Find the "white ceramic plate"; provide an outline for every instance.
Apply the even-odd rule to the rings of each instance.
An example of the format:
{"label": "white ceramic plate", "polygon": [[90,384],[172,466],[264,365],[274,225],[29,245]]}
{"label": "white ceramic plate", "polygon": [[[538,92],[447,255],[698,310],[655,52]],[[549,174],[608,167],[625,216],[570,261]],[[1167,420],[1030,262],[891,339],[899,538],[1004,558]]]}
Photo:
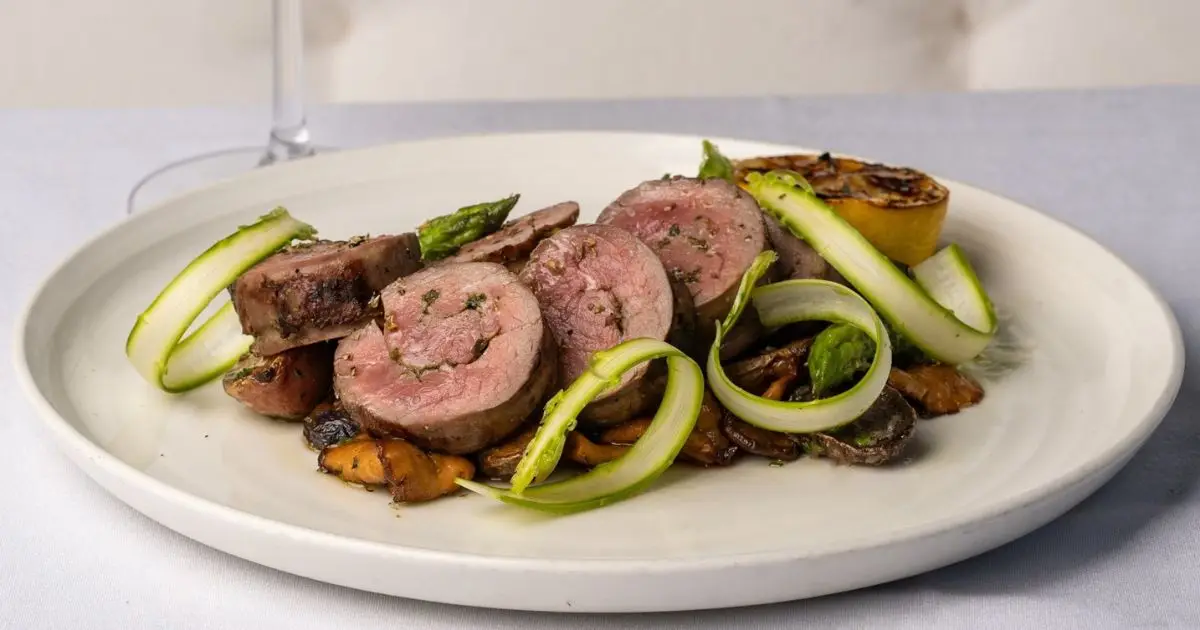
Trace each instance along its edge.
{"label": "white ceramic plate", "polygon": [[[825,461],[801,461],[779,468],[752,457],[731,468],[705,471],[677,465],[647,493],[614,506],[568,517],[547,517],[471,495],[393,509],[385,492],[366,493],[319,473],[298,427],[255,417],[223,394],[217,382],[185,396],[167,396],[147,386],[126,362],[122,348],[131,323],[165,282],[211,242],[280,203],[330,237],[412,230],[420,220],[469,203],[521,192],[517,214],[568,198],[580,201],[587,221],[621,191],[664,172],[693,173],[699,160],[699,138],[632,134],[555,133],[444,139],[340,153],[257,171],[165,204],[125,222],[81,248],[47,279],[19,325],[16,361],[23,383],[57,442],[82,469],[117,497],[171,529],[238,557],[318,580],[398,596],[489,607],[567,611],[644,611],[724,607],[802,598],[876,584],[943,566],[1001,545],[1057,517],[1107,481],[1149,436],[1174,399],[1182,374],[1183,352],[1178,327],[1164,302],[1118,258],[1072,229],[1012,201],[954,182],[945,238],[963,244],[1004,317],[1003,342],[1025,349],[1015,369],[987,380],[985,402],[961,414],[919,423],[915,456],[903,466],[884,469],[837,467]],[[793,148],[719,139],[727,155],[746,156],[798,151]]]}

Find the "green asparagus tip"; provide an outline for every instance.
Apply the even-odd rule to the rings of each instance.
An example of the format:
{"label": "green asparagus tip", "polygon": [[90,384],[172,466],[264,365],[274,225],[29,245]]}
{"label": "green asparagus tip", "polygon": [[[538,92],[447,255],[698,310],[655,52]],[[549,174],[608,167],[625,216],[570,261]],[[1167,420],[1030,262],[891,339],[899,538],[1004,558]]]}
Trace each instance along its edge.
{"label": "green asparagus tip", "polygon": [[521,197],[518,193],[499,200],[481,203],[461,208],[450,214],[437,217],[423,223],[417,228],[423,260],[438,260],[454,254],[464,245],[499,230],[503,225],[508,215]]}

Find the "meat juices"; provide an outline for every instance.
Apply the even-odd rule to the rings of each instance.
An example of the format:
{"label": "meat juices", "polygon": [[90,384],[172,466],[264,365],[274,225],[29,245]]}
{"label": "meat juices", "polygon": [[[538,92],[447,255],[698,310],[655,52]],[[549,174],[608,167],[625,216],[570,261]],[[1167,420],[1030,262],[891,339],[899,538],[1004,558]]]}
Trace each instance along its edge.
{"label": "meat juices", "polygon": [[726,180],[675,177],[648,181],[622,194],[600,214],[597,223],[615,226],[630,231],[655,252],[670,275],[688,286],[697,310],[700,330],[710,338],[716,322],[727,314],[743,275],[766,244],[762,212],[754,198]]}
{"label": "meat juices", "polygon": [[230,291],[244,333],[255,337],[253,351],[261,355],[272,355],[288,349],[346,336],[379,313],[372,297],[391,282],[421,268],[419,242],[413,233],[339,241],[324,241],[288,248],[267,258],[248,270],[235,281]]}
{"label": "meat juices", "polygon": [[448,262],[493,262],[516,265],[527,258],[529,254],[541,240],[559,230],[571,226],[577,221],[580,209],[576,202],[567,201],[539,210],[509,221],[498,231],[476,240],[463,246],[453,255],[444,260]]}
{"label": "meat juices", "polygon": [[536,298],[512,273],[497,263],[451,263],[428,268],[391,284],[382,291],[383,328],[373,320],[340,342],[334,357],[334,387],[343,406],[369,434],[404,437],[422,447],[454,454],[470,453],[496,443],[516,429],[548,395],[556,377],[555,345],[546,329]]}
{"label": "meat juices", "polygon": [[[559,387],[566,387],[585,371],[592,353],[610,348],[628,339],[643,337],[665,340],[672,326],[673,295],[665,270],[653,252],[628,231],[607,225],[582,225],[566,228],[538,244],[521,274],[521,280],[532,289],[559,350]],[[581,419],[600,424],[618,423],[631,418],[655,400],[659,388],[647,375],[649,364],[644,363],[626,372],[615,387],[588,405],[581,414]]]}

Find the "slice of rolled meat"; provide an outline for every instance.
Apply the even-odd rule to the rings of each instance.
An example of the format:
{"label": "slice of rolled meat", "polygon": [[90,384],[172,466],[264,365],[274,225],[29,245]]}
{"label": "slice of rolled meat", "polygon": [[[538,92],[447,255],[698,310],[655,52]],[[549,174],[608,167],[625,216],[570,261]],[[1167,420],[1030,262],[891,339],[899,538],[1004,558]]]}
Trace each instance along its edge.
{"label": "slice of rolled meat", "polygon": [[778,255],[776,266],[779,273],[784,279],[822,279],[845,284],[845,281],[841,274],[807,243],[793,234],[773,217],[764,214],[766,233],[770,246]]}
{"label": "slice of rolled meat", "polygon": [[501,265],[493,263],[458,263],[433,266],[394,282],[382,291],[383,329],[374,320],[339,342],[334,361],[334,387],[345,410],[370,434],[405,437],[424,448],[455,454],[471,453],[496,443],[516,429],[548,394],[556,376],[555,348],[533,293]]}
{"label": "slice of rolled meat", "polygon": [[360,328],[380,311],[372,297],[391,282],[420,268],[419,241],[413,233],[338,241],[321,241],[288,248],[265,259],[241,275],[229,290],[244,333],[256,337],[252,349],[260,355],[271,355],[292,348],[343,337]]}
{"label": "slice of rolled meat", "polygon": [[[662,264],[651,250],[628,231],[609,225],[580,225],[567,228],[539,243],[521,274],[521,280],[533,290],[559,349],[559,387],[566,387],[585,370],[592,353],[641,336],[664,341],[672,328],[673,298],[671,286]],[[617,385],[587,406],[580,419],[600,424],[617,423],[631,418],[655,400],[656,380],[648,377],[648,363],[626,371]]]}
{"label": "slice of rolled meat", "polygon": [[580,209],[575,201],[565,201],[508,221],[500,230],[461,247],[456,254],[445,259],[448,262],[494,262],[509,265],[511,270],[513,266],[519,266],[541,240],[559,230],[571,226],[577,221]]}
{"label": "slice of rolled meat", "polygon": [[697,360],[702,362],[708,351],[707,345],[703,344],[701,337],[698,333],[697,315],[690,291],[685,283],[668,277],[672,293],[673,303],[672,324],[667,341],[685,353]]}
{"label": "slice of rolled meat", "polygon": [[329,395],[331,383],[333,343],[321,343],[293,349],[265,357],[252,353],[245,354],[222,379],[225,392],[255,412],[268,417],[285,420],[301,420]]}
{"label": "slice of rolled meat", "polygon": [[601,213],[596,222],[623,228],[633,233],[655,252],[670,275],[686,283],[692,295],[698,314],[700,329],[710,336],[715,321],[727,314],[743,274],[766,245],[763,216],[755,200],[747,193],[725,180],[675,177],[645,182],[622,194]]}

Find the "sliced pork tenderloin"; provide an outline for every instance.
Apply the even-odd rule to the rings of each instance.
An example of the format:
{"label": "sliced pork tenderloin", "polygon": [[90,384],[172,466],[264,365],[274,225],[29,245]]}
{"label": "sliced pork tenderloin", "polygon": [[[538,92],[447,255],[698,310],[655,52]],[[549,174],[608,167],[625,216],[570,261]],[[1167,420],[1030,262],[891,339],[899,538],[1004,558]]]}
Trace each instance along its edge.
{"label": "sliced pork tenderloin", "polygon": [[533,293],[500,263],[453,263],[433,266],[394,282],[382,291],[383,327],[372,320],[339,343],[334,362],[334,388],[344,408],[371,435],[404,437],[424,448],[454,454],[472,453],[498,442],[513,431],[547,398],[556,379],[556,350]]}
{"label": "sliced pork tenderloin", "polygon": [[773,217],[764,214],[766,233],[770,247],[779,255],[775,265],[780,279],[821,279],[846,284],[846,282],[839,272],[805,241],[796,236]]}
{"label": "sliced pork tenderloin", "polygon": [[677,177],[644,182],[622,194],[600,213],[597,223],[620,227],[633,233],[656,254],[672,278],[684,282],[690,290],[697,311],[699,331],[710,340],[717,322],[727,314],[742,277],[755,258],[766,246],[763,215],[754,199],[747,193],[725,180]]}
{"label": "sliced pork tenderloin", "polygon": [[337,241],[319,241],[288,248],[265,259],[241,275],[229,290],[244,333],[255,337],[253,351],[261,355],[272,355],[288,349],[344,337],[380,313],[375,294],[397,279],[421,268],[419,242],[414,233]]}
{"label": "sliced pork tenderloin", "polygon": [[[559,349],[558,385],[565,388],[587,369],[589,360],[595,352],[611,348],[627,340],[643,336],[664,341],[672,329],[674,295],[665,270],[653,251],[630,232],[610,225],[577,225],[562,230],[538,244],[521,274],[521,280],[532,289]],[[626,372],[617,385],[588,405],[580,416],[581,420],[598,424],[612,424],[627,420],[656,402],[662,386],[649,378],[650,364],[643,364]]]}
{"label": "sliced pork tenderloin", "polygon": [[555,232],[572,225],[577,221],[580,209],[576,202],[565,201],[508,221],[500,230],[465,245],[455,254],[443,260],[447,262],[493,262],[505,264],[517,273],[529,254],[540,241]]}
{"label": "sliced pork tenderloin", "polygon": [[331,388],[333,343],[321,343],[292,349],[265,357],[250,352],[242,357],[222,379],[225,392],[258,414],[281,420],[301,420],[328,396]]}

